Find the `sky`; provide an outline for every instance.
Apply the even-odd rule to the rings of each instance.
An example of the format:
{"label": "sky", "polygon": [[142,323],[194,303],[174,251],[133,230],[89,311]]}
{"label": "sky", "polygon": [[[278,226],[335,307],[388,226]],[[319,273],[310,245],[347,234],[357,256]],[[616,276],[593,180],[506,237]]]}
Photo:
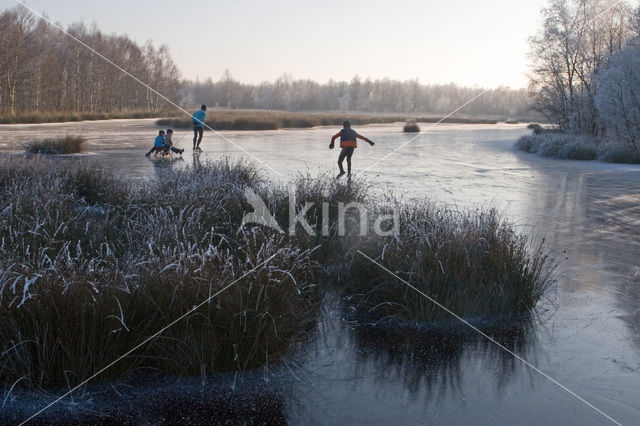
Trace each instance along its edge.
{"label": "sky", "polygon": [[[129,0],[90,1],[84,0],[28,0],[27,4],[65,26],[73,22],[96,23],[101,32],[126,34],[141,44],[151,39],[156,47],[165,43],[184,78],[204,80],[210,76],[215,82],[227,68],[236,80],[248,83],[271,81],[286,73],[295,78],[307,78],[322,82],[330,80],[349,81],[356,75],[365,78],[417,79],[424,84],[444,84],[453,82],[464,86],[521,88],[527,85],[527,39],[535,33],[540,23],[540,10],[548,0],[395,0],[262,0],[207,1]],[[14,0],[0,0],[0,11],[18,5]]]}

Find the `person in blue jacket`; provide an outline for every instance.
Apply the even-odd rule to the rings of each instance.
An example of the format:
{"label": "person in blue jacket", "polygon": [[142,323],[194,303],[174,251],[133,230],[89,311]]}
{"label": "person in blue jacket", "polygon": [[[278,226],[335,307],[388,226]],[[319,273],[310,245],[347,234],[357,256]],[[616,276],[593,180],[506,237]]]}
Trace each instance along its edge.
{"label": "person in blue jacket", "polygon": [[164,130],[160,130],[159,135],[155,138],[154,145],[149,152],[148,152],[144,155],[148,157],[154,152],[160,152],[164,151],[165,147],[165,140],[164,136],[165,134]]}
{"label": "person in blue jacket", "polygon": [[194,132],[193,145],[193,151],[201,151],[200,146],[203,136],[205,119],[206,117],[206,105],[202,105],[200,110],[196,111],[192,116],[192,123]]}

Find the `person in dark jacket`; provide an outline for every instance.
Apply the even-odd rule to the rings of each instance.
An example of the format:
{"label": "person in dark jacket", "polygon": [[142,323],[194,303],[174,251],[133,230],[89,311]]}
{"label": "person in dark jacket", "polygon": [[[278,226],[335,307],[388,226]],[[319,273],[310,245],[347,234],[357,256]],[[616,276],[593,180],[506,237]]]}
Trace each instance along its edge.
{"label": "person in dark jacket", "polygon": [[357,138],[362,139],[372,146],[376,145],[371,140],[359,134],[354,130],[352,129],[349,121],[345,121],[343,124],[343,129],[332,137],[329,147],[330,149],[334,149],[334,143],[335,139],[340,138],[340,145],[341,151],[338,158],[338,163],[340,171],[336,178],[342,177],[345,173],[342,163],[346,157],[347,162],[348,176],[351,176],[351,158],[357,145]]}

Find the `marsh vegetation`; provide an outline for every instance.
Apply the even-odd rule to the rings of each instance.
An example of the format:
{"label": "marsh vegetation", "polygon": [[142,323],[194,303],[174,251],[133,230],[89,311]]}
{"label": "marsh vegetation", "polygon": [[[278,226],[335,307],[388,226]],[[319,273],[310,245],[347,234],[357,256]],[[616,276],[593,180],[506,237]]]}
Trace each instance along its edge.
{"label": "marsh vegetation", "polygon": [[86,138],[79,136],[64,136],[66,137],[54,138],[48,138],[36,140],[29,142],[26,147],[26,152],[32,154],[58,155],[67,154],[72,154],[81,152],[86,142]]}
{"label": "marsh vegetation", "polygon": [[[427,201],[423,203],[405,203],[399,213],[401,234],[384,237],[360,237],[349,253],[350,258],[348,272],[345,278],[345,290],[353,313],[364,321],[423,324],[452,319],[451,314],[428,299],[429,297],[463,318],[484,318],[529,312],[536,304],[554,280],[555,265],[543,242],[536,242],[515,231],[515,225],[500,216],[496,209],[458,211]],[[377,261],[375,266],[367,257]]]}
{"label": "marsh vegetation", "polygon": [[[210,110],[207,115],[206,124],[216,130],[274,130],[286,128],[306,128],[330,125],[341,126],[345,119],[345,113],[330,113],[296,112],[269,110]],[[348,115],[350,122],[355,125],[376,124],[399,122],[406,120],[406,116],[397,114],[374,114],[354,113]],[[449,117],[443,120],[437,116],[426,116],[419,118],[419,121],[432,123],[440,121],[444,123],[473,124],[494,124],[498,122],[493,119],[458,117]],[[159,119],[156,124],[176,128],[190,128],[192,124],[191,118],[185,115],[180,117]]]}
{"label": "marsh vegetation", "polygon": [[526,152],[538,154],[544,157],[549,157],[561,159],[582,160],[599,160],[614,163],[640,164],[640,152],[628,144],[621,141],[571,133],[549,132],[541,132],[523,136],[515,144],[516,148]]}
{"label": "marsh vegetation", "polygon": [[403,132],[408,133],[418,133],[420,132],[420,128],[416,121],[412,119],[408,120],[407,121],[403,127]]}
{"label": "marsh vegetation", "polygon": [[[336,216],[339,204],[357,201],[373,212],[388,213],[395,199],[371,193],[363,182],[340,183],[322,176],[299,175],[288,188],[273,186],[251,164],[221,160],[196,169],[166,170],[167,178],[182,190],[167,192],[164,181],[135,181],[82,165],[66,166],[45,158],[19,159],[0,157],[0,197],[2,203],[0,233],[0,374],[1,383],[33,389],[75,385],[233,282],[229,288],[101,375],[97,380],[108,381],[138,373],[198,376],[275,364],[310,336],[327,291],[336,292],[366,318],[380,315],[410,322],[426,323],[442,318],[444,314],[419,294],[415,294],[357,253],[362,251],[463,316],[487,316],[531,310],[549,284],[550,254],[541,246],[531,245],[494,211],[454,212],[429,203],[400,205],[400,233],[388,236],[358,235],[360,216],[353,212],[347,216],[346,234],[341,234]],[[247,186],[261,197],[279,223],[287,223],[290,195],[295,194],[295,211],[306,202],[316,202],[305,217],[316,232],[328,227],[328,233],[309,233],[299,226],[291,233],[280,233],[262,225],[240,226],[244,214],[252,210],[243,195]],[[323,223],[325,204],[329,223]]]}

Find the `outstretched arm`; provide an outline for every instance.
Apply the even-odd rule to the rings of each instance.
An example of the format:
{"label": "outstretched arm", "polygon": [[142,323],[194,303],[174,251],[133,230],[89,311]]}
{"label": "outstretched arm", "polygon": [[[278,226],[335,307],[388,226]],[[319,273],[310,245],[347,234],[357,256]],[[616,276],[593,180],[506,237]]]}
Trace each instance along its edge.
{"label": "outstretched arm", "polygon": [[341,136],[342,132],[343,131],[340,131],[332,137],[331,142],[329,146],[330,149],[333,149],[334,147],[334,143],[335,139],[336,139]]}
{"label": "outstretched arm", "polygon": [[367,142],[372,146],[375,145],[371,140],[357,133],[356,132],[356,137],[363,140]]}

